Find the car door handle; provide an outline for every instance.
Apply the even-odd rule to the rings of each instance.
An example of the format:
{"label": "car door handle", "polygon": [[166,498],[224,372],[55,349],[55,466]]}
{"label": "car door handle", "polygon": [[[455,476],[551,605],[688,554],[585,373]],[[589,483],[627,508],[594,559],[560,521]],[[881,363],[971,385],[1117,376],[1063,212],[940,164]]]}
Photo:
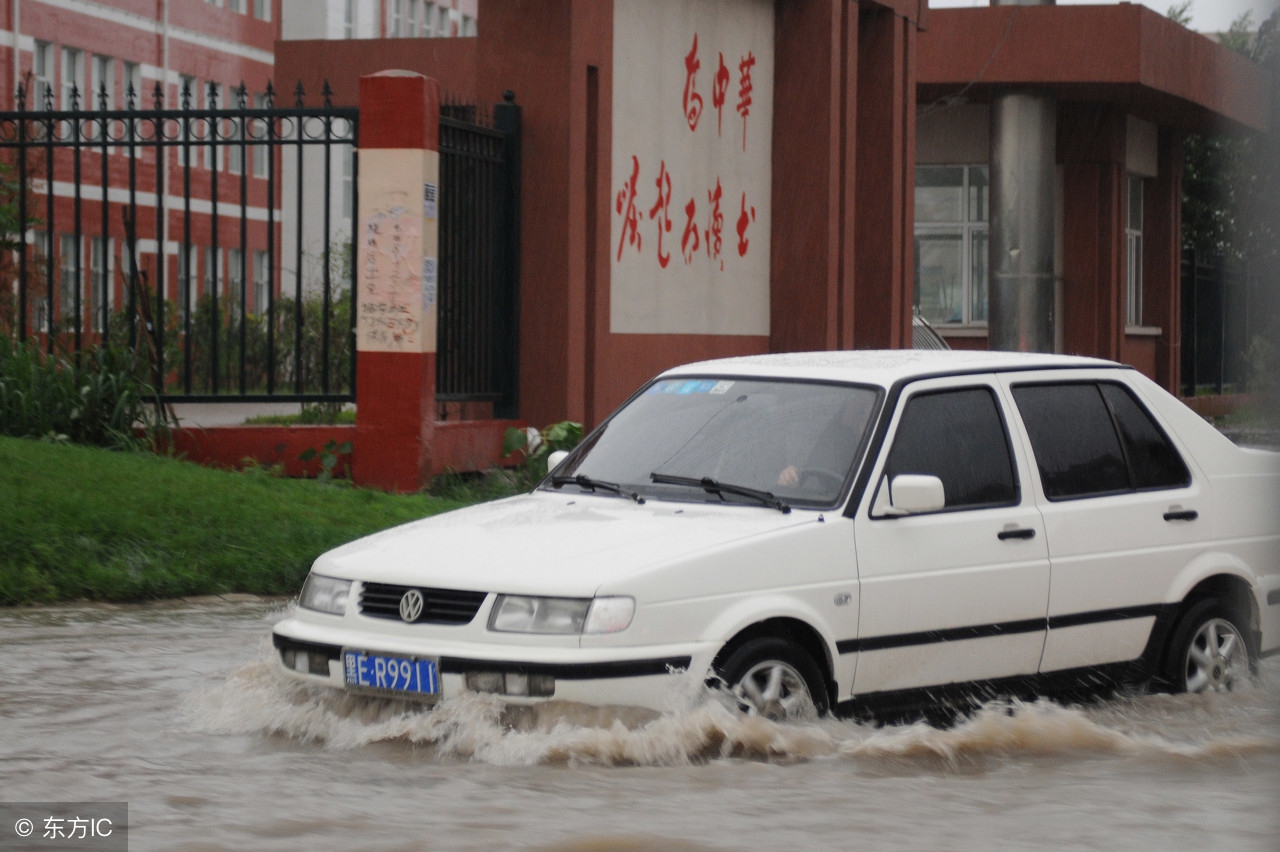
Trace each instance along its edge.
{"label": "car door handle", "polygon": [[1035,528],[1021,528],[1019,529],[1008,529],[1000,531],[997,536],[999,540],[1022,539],[1032,539],[1035,535]]}
{"label": "car door handle", "polygon": [[1194,510],[1171,510],[1163,514],[1163,519],[1168,522],[1177,521],[1192,521],[1198,519],[1198,512]]}

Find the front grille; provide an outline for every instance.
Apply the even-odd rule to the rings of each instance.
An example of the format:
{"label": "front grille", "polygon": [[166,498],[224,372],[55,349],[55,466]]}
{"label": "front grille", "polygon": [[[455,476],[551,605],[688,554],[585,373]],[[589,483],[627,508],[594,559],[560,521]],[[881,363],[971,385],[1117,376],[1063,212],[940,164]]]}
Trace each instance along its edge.
{"label": "front grille", "polygon": [[400,602],[406,592],[416,588],[424,598],[423,612],[414,623],[461,625],[470,623],[487,596],[486,592],[478,592],[405,586],[401,585],[365,582],[360,595],[360,610],[362,614],[371,617],[401,620]]}

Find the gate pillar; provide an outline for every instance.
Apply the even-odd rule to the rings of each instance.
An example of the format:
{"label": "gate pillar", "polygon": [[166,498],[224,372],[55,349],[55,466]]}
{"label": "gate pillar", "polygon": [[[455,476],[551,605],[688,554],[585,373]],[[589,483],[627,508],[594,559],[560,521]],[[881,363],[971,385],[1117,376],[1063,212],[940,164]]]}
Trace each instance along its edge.
{"label": "gate pillar", "polygon": [[408,71],[386,71],[359,78],[360,123],[357,221],[354,230],[357,270],[357,421],[351,473],[357,484],[406,493],[424,486],[433,469],[431,455],[436,389],[436,271],[438,235],[436,197],[439,180],[439,86],[436,80]]}

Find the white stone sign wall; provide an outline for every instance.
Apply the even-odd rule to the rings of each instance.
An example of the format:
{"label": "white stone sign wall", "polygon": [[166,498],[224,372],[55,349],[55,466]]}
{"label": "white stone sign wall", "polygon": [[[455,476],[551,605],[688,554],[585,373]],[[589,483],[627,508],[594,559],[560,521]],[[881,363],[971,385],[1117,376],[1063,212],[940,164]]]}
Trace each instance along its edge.
{"label": "white stone sign wall", "polygon": [[611,328],[614,333],[670,333],[736,335],[768,335],[769,308],[774,16],[772,0],[615,0],[614,29],[611,267]]}

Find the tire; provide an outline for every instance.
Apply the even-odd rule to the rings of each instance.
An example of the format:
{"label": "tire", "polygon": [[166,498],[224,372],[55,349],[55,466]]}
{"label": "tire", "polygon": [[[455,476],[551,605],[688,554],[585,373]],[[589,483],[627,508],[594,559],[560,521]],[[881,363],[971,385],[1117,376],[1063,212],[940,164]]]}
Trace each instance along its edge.
{"label": "tire", "polygon": [[1164,685],[1176,693],[1229,692],[1251,676],[1251,661],[1245,632],[1240,625],[1240,619],[1215,598],[1203,598],[1192,603],[1176,624],[1171,636],[1162,675]]}
{"label": "tire", "polygon": [[774,637],[757,637],[731,651],[717,671],[725,689],[746,715],[758,715],[779,722],[811,720],[829,712],[829,701],[824,680],[818,666],[805,650],[792,641]]}

